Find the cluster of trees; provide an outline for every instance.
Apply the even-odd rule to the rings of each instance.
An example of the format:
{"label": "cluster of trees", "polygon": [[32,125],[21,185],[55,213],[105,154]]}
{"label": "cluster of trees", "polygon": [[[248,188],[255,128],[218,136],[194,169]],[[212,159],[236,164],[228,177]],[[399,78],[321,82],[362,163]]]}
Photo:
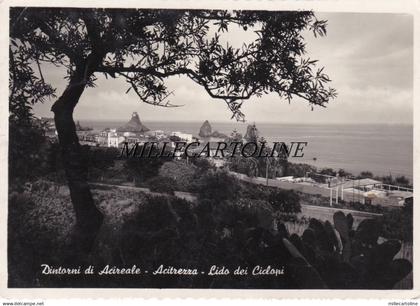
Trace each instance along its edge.
{"label": "cluster of trees", "polygon": [[409,179],[403,175],[401,176],[394,176],[390,175],[382,176],[374,176],[371,172],[367,171],[363,171],[356,177],[359,178],[370,178],[381,181],[385,184],[394,185],[402,187],[413,188],[412,184]]}
{"label": "cluster of trees", "polygon": [[150,178],[145,182],[145,186],[149,187],[151,191],[173,194],[176,191],[180,191],[195,192],[199,189],[200,185],[203,180],[203,175],[209,170],[214,168],[208,161],[203,158],[195,158],[191,159],[190,158],[188,163],[185,159],[181,160],[177,160],[167,161],[158,167],[158,175]]}
{"label": "cluster of trees", "polygon": [[[375,176],[372,172],[368,171],[362,171],[359,175],[355,176],[351,173],[343,169],[340,169],[337,171],[331,168],[325,168],[319,169],[314,166],[308,164],[298,163],[293,163],[287,162],[284,167],[285,171],[284,172],[286,176],[290,176],[301,177],[305,176],[309,173],[314,173],[331,176],[350,177],[358,179],[367,178],[371,178],[382,182],[385,184],[394,185],[402,187],[412,188],[412,184],[408,178],[404,176],[392,176],[391,174],[386,176]],[[319,180],[323,180],[323,178],[315,175],[312,179]]]}
{"label": "cluster of trees", "polygon": [[325,175],[336,176],[337,174],[341,177],[354,177],[358,179],[366,178],[370,178],[383,182],[384,184],[395,185],[399,186],[404,187],[412,188],[410,181],[407,177],[403,176],[392,176],[391,174],[386,176],[377,176],[373,175],[373,173],[369,171],[362,171],[359,175],[355,176],[348,172],[343,169],[338,169],[340,170],[336,171],[330,168],[324,168],[317,172]]}
{"label": "cluster of trees", "polygon": [[186,160],[173,160],[175,161],[165,162],[159,169],[159,176],[163,178],[167,178],[172,180],[176,182],[176,185],[179,191],[193,191],[193,186],[196,180],[198,179],[199,175],[200,168],[191,163],[187,163]]}
{"label": "cluster of trees", "polygon": [[316,172],[317,172],[317,168],[308,164],[300,163],[293,163],[287,162],[285,169],[285,176],[303,177],[307,175],[307,173]]}
{"label": "cluster of trees", "polygon": [[[277,146],[274,154],[271,156],[273,149],[269,146],[264,138],[259,136],[259,132],[255,124],[248,126],[246,134],[244,138],[246,142],[254,143],[256,147],[252,146],[247,147],[245,151],[249,151],[244,154],[251,157],[236,156],[229,159],[229,169],[235,172],[245,174],[250,177],[262,177],[273,178],[284,175],[288,164],[286,154]],[[234,142],[243,142],[242,135],[234,133],[226,139],[227,143]],[[260,157],[257,155],[264,156],[268,155],[271,157]]]}
{"label": "cluster of trees", "polygon": [[[245,183],[239,180],[230,174],[224,169],[216,169],[209,161],[204,158],[194,158],[196,159],[183,160],[173,160],[164,162],[163,164],[153,163],[153,174],[144,182],[144,186],[148,187],[152,191],[170,194],[174,194],[174,191],[184,191],[194,193],[200,198],[215,201],[248,201],[250,207],[255,206],[254,202],[263,201],[266,205],[271,207],[273,212],[296,213],[300,212],[300,199],[297,193],[293,191],[279,190],[276,188],[268,188],[264,186],[256,186]],[[141,172],[143,168],[139,167],[137,171]],[[130,164],[137,162],[137,160],[132,160]]]}
{"label": "cluster of trees", "polygon": [[[124,169],[129,179],[134,181],[137,184],[143,184],[149,179],[153,178],[159,174],[159,168],[166,162],[172,160],[172,157],[167,157],[163,156],[158,158],[129,158],[125,160],[124,165]],[[151,154],[157,154],[161,150],[153,146],[152,149]],[[143,146],[141,144],[138,148],[138,150],[142,150]],[[165,156],[169,154],[164,153]]]}
{"label": "cluster of trees", "polygon": [[[276,213],[295,213],[299,211],[300,196],[293,191],[285,191],[267,187],[243,184],[222,170],[209,169],[202,184],[207,187],[199,193],[197,202],[189,202],[172,196],[138,196],[133,199],[139,202],[140,211],[129,218],[122,231],[118,251],[112,252],[111,263],[139,264],[151,270],[157,268],[156,263],[177,266],[188,265],[206,270],[215,263],[231,269],[239,265],[273,265],[273,258],[280,260],[290,269],[304,269],[298,274],[292,273],[284,279],[269,277],[224,277],[213,283],[214,279],[206,276],[189,278],[169,277],[132,278],[128,277],[84,278],[83,282],[91,286],[187,287],[288,288],[330,287],[335,288],[353,288],[364,285],[370,288],[390,288],[411,270],[411,264],[405,260],[394,261],[392,257],[399,250],[400,242],[392,241],[383,245],[378,245],[372,235],[412,242],[412,202],[408,201],[403,209],[390,211],[380,223],[365,224],[356,229],[352,228],[353,219],[347,216],[342,222],[348,223],[347,237],[340,238],[342,242],[352,241],[352,252],[340,251],[339,244],[331,233],[331,225],[312,219],[307,221],[308,229],[300,236],[288,232],[280,222],[275,230],[272,222],[279,219]],[[52,183],[34,185],[35,190],[42,190],[41,195],[47,192],[54,202],[44,201],[42,205],[36,205],[35,199],[28,198],[28,194],[14,194],[12,198],[12,225],[20,230],[9,231],[13,235],[20,235],[18,241],[28,241],[27,227],[19,228],[20,220],[24,216],[30,220],[31,237],[38,234],[47,251],[54,245],[50,237],[55,235],[55,231],[40,231],[48,214],[48,228],[53,224],[60,230],[62,225],[68,230],[70,219],[75,218],[68,204],[60,203],[66,207],[64,216],[57,202],[66,200],[51,193]],[[49,258],[51,252],[38,252],[39,244],[30,239],[30,250],[38,256],[35,261],[64,263],[59,257]],[[289,240],[311,265],[312,269],[296,267],[289,244],[283,238]],[[18,269],[18,264],[13,260],[13,271],[18,275],[24,275],[26,284],[33,286],[33,268]],[[73,287],[78,281],[74,278],[64,278],[53,283]],[[58,251],[71,257],[75,249],[63,249],[66,238],[62,236]],[[390,275],[382,276],[371,264],[379,264]],[[373,252],[386,250],[386,262],[381,260]],[[369,264],[359,260],[359,253],[369,254]],[[104,193],[100,198],[108,200],[114,196],[115,191],[108,195]],[[13,254],[19,255],[21,251],[13,245]],[[319,273],[319,278],[312,278],[314,269]],[[357,275],[372,269],[372,273]],[[50,280],[41,278],[41,284]],[[365,247],[368,240],[372,247]],[[352,282],[344,281],[351,276]],[[213,192],[220,193],[216,198]],[[93,256],[90,260],[99,260]],[[128,197],[122,193],[122,198]]]}
{"label": "cluster of trees", "polygon": [[[44,190],[39,196],[48,192],[48,200],[40,205],[21,194],[14,194],[12,198],[13,230],[8,232],[13,241],[9,268],[13,276],[10,286],[15,287],[57,286],[72,287],[82,284],[87,287],[234,288],[274,288],[304,289],[315,288],[390,289],[411,271],[412,264],[406,259],[394,259],[402,244],[394,239],[378,245],[377,238],[384,235],[387,224],[378,220],[367,220],[355,228],[351,215],[335,214],[332,222],[324,222],[314,219],[307,220],[307,227],[301,236],[290,232],[281,222],[273,229],[275,207],[281,207],[294,197],[293,193],[271,193],[265,186],[239,194],[242,198],[237,198],[231,193],[217,201],[214,197],[200,197],[197,202],[191,202],[175,197],[138,194],[133,200],[137,202],[139,210],[129,216],[117,236],[121,237],[110,250],[106,265],[136,265],[150,271],[156,270],[159,265],[196,268],[200,271],[208,271],[212,265],[224,266],[232,272],[238,265],[246,267],[274,265],[279,262],[286,268],[283,277],[263,276],[236,276],[212,277],[205,275],[176,277],[169,275],[117,276],[93,276],[52,278],[45,275],[35,278],[35,274],[39,273],[39,263],[66,264],[80,264],[78,254],[71,245],[67,246],[66,234],[74,217],[71,207],[64,197],[53,194],[49,191],[53,184],[39,185],[35,187]],[[89,264],[101,262],[96,252],[89,259]],[[102,193],[101,198],[107,200],[115,195],[114,189],[110,194]],[[272,204],[262,199],[265,194],[272,200]],[[128,197],[123,191],[119,198]],[[45,225],[46,217],[52,219]],[[24,255],[25,260],[16,260]],[[59,256],[66,253],[66,259]]]}
{"label": "cluster of trees", "polygon": [[340,169],[336,171],[330,168],[324,168],[317,172],[325,175],[336,176],[337,174],[341,177],[354,177],[358,179],[367,178],[371,178],[376,180],[381,181],[385,184],[401,186],[402,187],[412,187],[412,185],[410,185],[410,181],[407,177],[403,176],[392,176],[391,174],[386,176],[375,176],[372,172],[368,171],[362,171],[359,175],[355,176],[351,173],[344,170],[345,169]]}
{"label": "cluster of trees", "polygon": [[298,194],[292,190],[286,190],[276,189],[270,193],[268,197],[268,201],[274,209],[276,211],[288,213],[293,213],[293,214],[301,212],[300,198]]}

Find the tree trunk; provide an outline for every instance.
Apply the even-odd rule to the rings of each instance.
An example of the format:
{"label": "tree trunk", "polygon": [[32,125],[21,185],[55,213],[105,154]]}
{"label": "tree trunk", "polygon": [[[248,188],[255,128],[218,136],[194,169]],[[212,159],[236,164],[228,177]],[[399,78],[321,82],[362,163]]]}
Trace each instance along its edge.
{"label": "tree trunk", "polygon": [[76,127],[73,118],[73,111],[86,86],[87,73],[89,73],[88,64],[87,60],[84,65],[78,67],[68,86],[60,98],[54,104],[52,108],[61,151],[63,164],[70,192],[71,199],[76,216],[76,226],[73,237],[75,245],[80,251],[89,252],[100,227],[103,221],[103,216],[94,203],[87,179],[87,158],[83,152],[76,133]]}

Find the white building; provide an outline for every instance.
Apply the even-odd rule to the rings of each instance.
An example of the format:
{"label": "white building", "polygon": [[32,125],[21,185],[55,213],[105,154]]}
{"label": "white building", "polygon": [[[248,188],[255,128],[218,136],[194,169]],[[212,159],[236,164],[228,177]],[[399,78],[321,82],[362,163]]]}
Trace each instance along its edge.
{"label": "white building", "polygon": [[154,131],[149,131],[145,133],[147,136],[151,136],[155,137],[159,140],[166,137],[165,132],[162,130],[152,130]]}
{"label": "white building", "polygon": [[119,136],[115,129],[114,129],[107,133],[107,146],[110,147],[114,147],[118,148],[120,144],[121,143],[125,141],[125,137],[123,136]]}
{"label": "white building", "polygon": [[182,133],[184,132],[180,132],[176,131],[178,132],[173,132],[172,131],[171,136],[176,136],[180,138],[180,139],[189,143],[193,141],[193,136],[192,134]]}
{"label": "white building", "polygon": [[135,137],[136,135],[136,133],[130,132],[124,132],[123,135],[125,137]]}

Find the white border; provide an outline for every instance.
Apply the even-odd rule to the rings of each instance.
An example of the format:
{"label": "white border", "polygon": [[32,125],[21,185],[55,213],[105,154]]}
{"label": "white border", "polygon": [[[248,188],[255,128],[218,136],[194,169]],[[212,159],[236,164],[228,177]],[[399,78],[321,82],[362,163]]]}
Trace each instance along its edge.
{"label": "white border", "polygon": [[414,167],[413,171],[414,199],[415,205],[419,198],[417,185],[420,180],[419,162],[420,150],[418,139],[420,139],[420,128],[417,120],[420,113],[420,102],[415,102],[420,96],[419,50],[420,34],[419,20],[420,12],[420,1],[410,0],[389,1],[385,0],[357,1],[353,0],[343,1],[315,0],[311,1],[289,0],[227,0],[223,1],[185,0],[179,0],[175,1],[163,0],[148,1],[144,0],[121,0],[117,1],[105,0],[84,1],[78,0],[67,1],[63,0],[35,0],[31,1],[15,0],[0,0],[0,45],[4,47],[0,49],[0,119],[0,199],[1,207],[0,214],[1,222],[0,233],[0,297],[33,299],[38,298],[92,298],[96,299],[121,298],[189,298],[230,298],[238,299],[261,298],[265,299],[278,298],[303,298],[318,299],[323,298],[358,299],[364,298],[387,299],[408,299],[420,297],[418,272],[419,268],[419,259],[416,252],[420,237],[417,232],[420,212],[414,204],[414,255],[413,264],[414,290],[263,290],[183,289],[7,289],[7,208],[8,194],[7,190],[8,114],[8,47],[9,19],[8,15],[10,6],[114,7],[171,8],[243,9],[256,10],[292,10],[303,9],[324,12],[362,12],[405,13],[412,14],[414,18],[414,105],[413,111],[414,137]]}

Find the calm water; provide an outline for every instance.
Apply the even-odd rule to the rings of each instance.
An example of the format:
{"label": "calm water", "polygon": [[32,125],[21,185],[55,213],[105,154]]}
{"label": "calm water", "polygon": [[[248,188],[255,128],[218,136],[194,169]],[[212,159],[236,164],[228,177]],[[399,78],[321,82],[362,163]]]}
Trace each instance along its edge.
{"label": "calm water", "polygon": [[[408,125],[305,125],[266,123],[256,123],[259,132],[268,142],[279,141],[289,142],[294,141],[305,141],[309,143],[304,151],[305,155],[303,158],[291,158],[290,161],[308,163],[320,167],[330,167],[334,169],[342,168],[349,172],[356,174],[367,170],[377,175],[387,175],[392,174],[393,176],[404,175],[412,180],[413,172],[413,127]],[[150,122],[144,121],[145,125],[152,130],[162,130],[168,132],[179,131],[197,135],[203,122]],[[235,129],[240,133],[245,134],[248,123],[233,123],[210,122],[213,130],[217,130],[228,135]],[[91,126],[96,130],[101,130],[107,127],[117,128],[126,122],[116,121],[101,122],[97,121],[81,121],[82,126]]]}

